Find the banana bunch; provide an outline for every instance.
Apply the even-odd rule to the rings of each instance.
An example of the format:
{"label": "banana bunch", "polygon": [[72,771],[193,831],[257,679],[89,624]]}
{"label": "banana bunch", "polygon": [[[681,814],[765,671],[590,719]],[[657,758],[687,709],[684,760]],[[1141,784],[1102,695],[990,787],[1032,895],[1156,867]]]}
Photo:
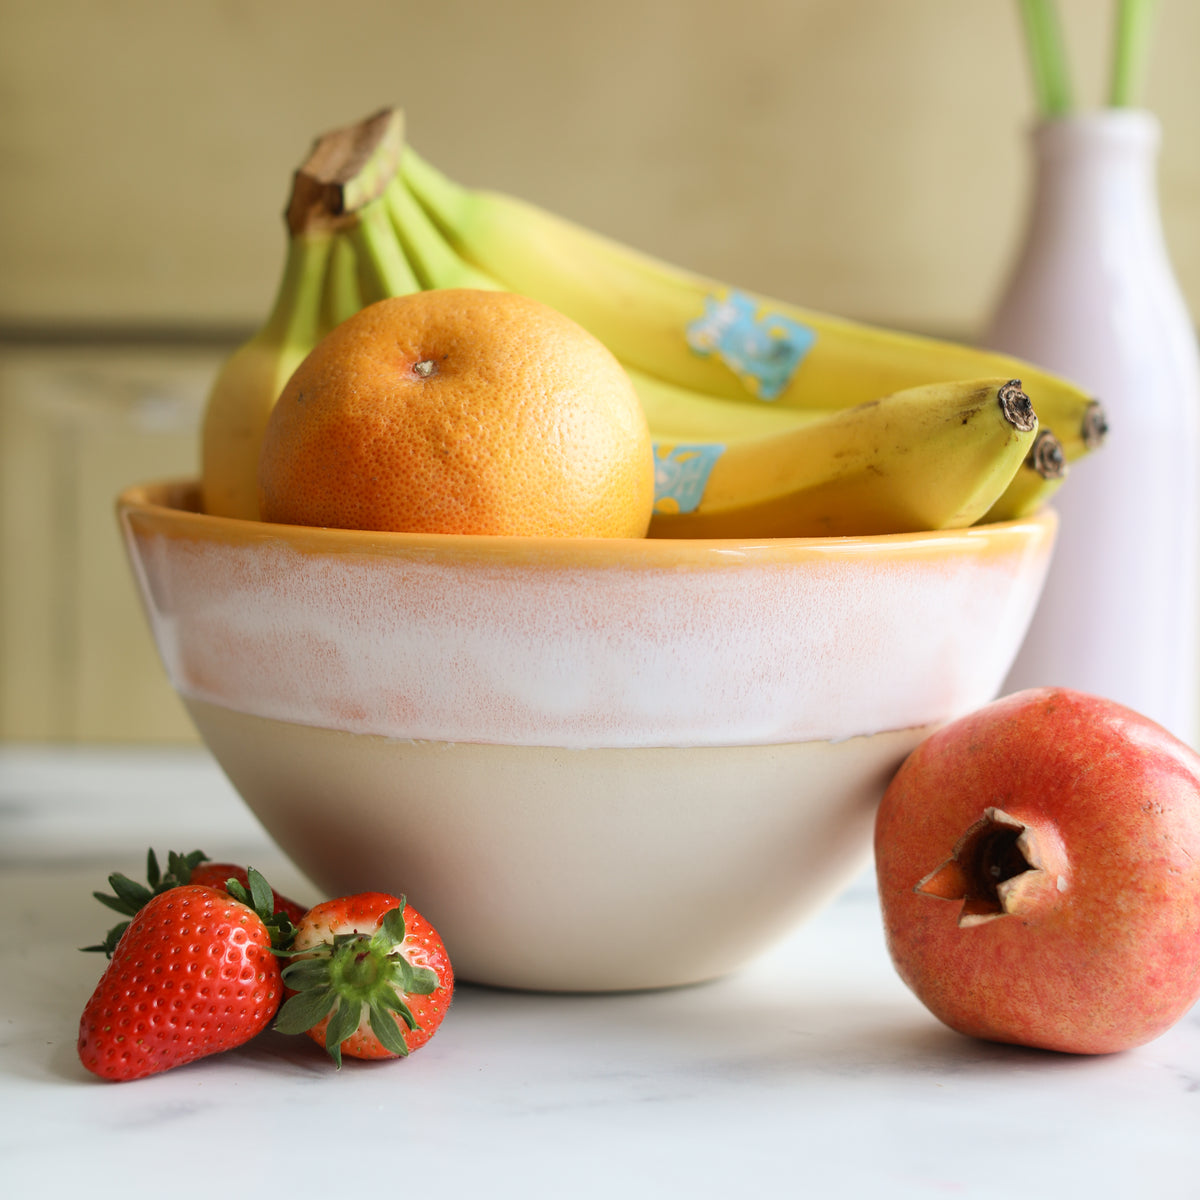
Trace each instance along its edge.
{"label": "banana bunch", "polygon": [[885,330],[803,309],[738,290],[674,267],[508,195],[460,187],[406,146],[401,162],[399,185],[407,188],[460,257],[506,288],[539,298],[577,321],[606,343],[631,373],[654,427],[655,409],[670,397],[683,403],[688,394],[757,408],[829,411],[851,407],[911,387],[989,377],[1020,377],[1034,402],[1043,429],[1035,449],[986,513],[986,520],[1016,519],[1040,507],[1065,477],[1068,464],[1101,445],[1107,429],[1100,403],[1067,381],[1010,357],[940,340]]}
{"label": "banana bunch", "polygon": [[672,537],[827,536],[892,533],[966,527],[983,517],[1028,455],[1037,432],[1037,417],[1018,380],[997,379],[922,385],[826,415],[791,431],[729,446],[709,462],[692,447],[656,447],[658,468],[670,464],[672,497],[696,497],[695,508],[667,506],[660,501],[652,521],[651,535]]}
{"label": "banana bunch", "polygon": [[221,366],[207,399],[201,433],[201,480],[203,509],[212,515],[258,519],[257,463],[268,416],[292,372],[325,333],[367,302],[387,296],[395,289],[415,290],[418,286],[395,242],[384,202],[384,191],[395,175],[404,138],[400,112],[386,109],[363,122],[322,135],[295,174],[285,217],[288,239],[283,275],[266,324]]}
{"label": "banana bunch", "polygon": [[[625,367],[642,401],[656,445],[656,506],[650,536],[715,537],[865,534],[954,527],[1027,515],[1042,504],[1066,474],[1067,463],[1096,446],[1104,432],[1099,405],[1071,384],[1005,356],[861,325],[741,293],[659,262],[513,198],[454,185],[400,141],[398,113],[377,114],[372,133],[336,131],[337,153],[319,142],[297,179],[320,179],[323,219],[293,226],[279,299],[263,332],[250,343],[259,361],[274,356],[275,374],[232,371],[237,354],[216,383],[209,413],[230,413],[252,393],[253,430],[238,431],[245,453],[239,457],[219,452],[233,425],[228,416],[206,422],[204,485],[207,511],[221,499],[219,463],[242,483],[239,515],[257,515],[254,440],[290,371],[324,331],[374,299],[421,289],[467,287],[521,292],[561,310],[605,342]],[[307,263],[307,272],[289,271],[294,255]]]}
{"label": "banana bunch", "polygon": [[[649,535],[675,537],[816,536],[898,532],[967,526],[982,518],[1027,458],[1037,435],[1037,418],[1018,382],[1004,378],[927,384],[838,410],[751,404],[700,392],[625,364],[643,405],[656,444],[656,504]],[[387,200],[397,235],[423,288],[503,288],[493,275],[458,254],[433,217],[399,179],[388,189]]]}

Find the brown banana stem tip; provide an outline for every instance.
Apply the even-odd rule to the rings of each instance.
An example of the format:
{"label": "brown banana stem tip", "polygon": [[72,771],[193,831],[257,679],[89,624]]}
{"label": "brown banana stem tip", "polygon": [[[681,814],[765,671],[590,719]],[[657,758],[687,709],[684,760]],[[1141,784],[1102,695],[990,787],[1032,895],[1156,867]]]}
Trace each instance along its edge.
{"label": "brown banana stem tip", "polygon": [[1025,463],[1044,480],[1058,480],[1066,477],[1068,470],[1066,458],[1061,443],[1049,429],[1038,432]]}
{"label": "brown banana stem tip", "polygon": [[1012,379],[998,389],[997,398],[1006,420],[1020,432],[1029,432],[1037,427],[1037,418],[1030,399],[1021,389],[1021,382],[1017,379]]}
{"label": "brown banana stem tip", "polygon": [[399,109],[384,109],[358,123],[328,132],[317,139],[308,157],[295,173],[286,217],[289,230],[294,234],[318,228],[338,228],[353,222],[353,215],[370,202],[381,197],[396,171],[403,146],[403,115]]}
{"label": "brown banana stem tip", "polygon": [[1100,402],[1096,400],[1092,400],[1085,410],[1081,425],[1081,435],[1085,445],[1091,451],[1103,445],[1109,431],[1106,412]]}

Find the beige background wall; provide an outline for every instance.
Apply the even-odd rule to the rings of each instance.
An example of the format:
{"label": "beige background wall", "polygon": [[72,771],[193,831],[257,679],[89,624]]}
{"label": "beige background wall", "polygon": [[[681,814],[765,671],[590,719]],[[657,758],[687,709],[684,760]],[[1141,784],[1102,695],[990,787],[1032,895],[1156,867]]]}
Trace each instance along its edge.
{"label": "beige background wall", "polygon": [[[742,286],[863,319],[970,339],[984,320],[1018,236],[1028,178],[1022,144],[1033,108],[1015,0],[642,0],[392,1],[238,0],[0,0],[0,564],[0,738],[190,738],[144,633],[111,516],[111,496],[123,482],[191,470],[203,391],[225,348],[264,315],[282,263],[282,209],[291,173],[315,134],[392,102],[405,107],[412,144],[461,180],[511,190],[655,253]],[[1162,0],[1146,101],[1165,124],[1160,183],[1167,240],[1194,315],[1200,304],[1200,3]],[[1113,5],[1105,0],[1062,0],[1080,101],[1101,101]]]}

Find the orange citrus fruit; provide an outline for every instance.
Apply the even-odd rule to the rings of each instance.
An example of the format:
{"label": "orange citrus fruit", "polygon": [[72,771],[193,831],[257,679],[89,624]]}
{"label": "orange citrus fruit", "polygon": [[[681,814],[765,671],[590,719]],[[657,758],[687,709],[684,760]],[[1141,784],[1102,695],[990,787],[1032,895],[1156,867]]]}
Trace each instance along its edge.
{"label": "orange citrus fruit", "polygon": [[627,374],[607,348],[575,322],[539,302],[510,293],[461,289],[422,291],[369,305],[328,334],[296,369],[270,415],[259,461],[260,511],[264,521],[364,530],[545,536],[644,537],[653,505],[653,455],[646,418]]}

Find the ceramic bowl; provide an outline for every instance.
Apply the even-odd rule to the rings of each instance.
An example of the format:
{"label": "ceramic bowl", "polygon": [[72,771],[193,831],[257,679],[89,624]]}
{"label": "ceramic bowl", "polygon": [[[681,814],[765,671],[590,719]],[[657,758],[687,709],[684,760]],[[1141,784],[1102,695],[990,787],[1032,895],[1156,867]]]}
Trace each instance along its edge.
{"label": "ceramic bowl", "polygon": [[951,532],[852,538],[728,541],[545,539],[386,534],[269,525],[201,515],[192,481],[132,487],[118,498],[119,518],[162,662],[207,745],[237,790],[284,851],[328,895],[373,888],[407,895],[443,934],[460,979],[526,989],[585,991],[660,987],[711,979],[736,969],[836,893],[867,861],[875,806],[890,775],[926,732],[995,696],[1031,619],[1054,541],[1054,515]]}

